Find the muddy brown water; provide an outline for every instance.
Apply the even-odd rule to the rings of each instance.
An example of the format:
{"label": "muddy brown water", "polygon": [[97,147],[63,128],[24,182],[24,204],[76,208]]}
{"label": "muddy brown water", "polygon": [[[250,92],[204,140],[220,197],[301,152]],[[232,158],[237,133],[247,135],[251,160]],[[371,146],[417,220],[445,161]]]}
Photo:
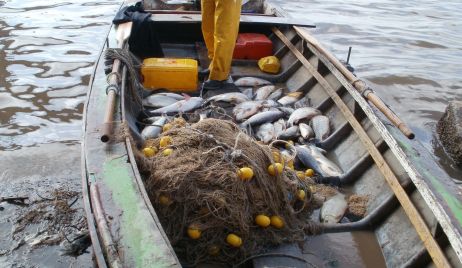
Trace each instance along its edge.
{"label": "muddy brown water", "polygon": [[[28,196],[32,201],[48,196],[55,189],[80,191],[80,144],[82,111],[88,81],[110,20],[119,6],[121,1],[97,1],[79,0],[70,2],[58,1],[0,1],[0,196]],[[457,0],[441,2],[433,1],[411,1],[403,2],[387,0],[359,1],[346,0],[304,1],[275,1],[293,16],[315,22],[318,28],[312,32],[322,43],[340,59],[346,59],[348,47],[353,46],[350,62],[360,77],[365,78],[390,107],[407,122],[428,150],[434,154],[437,161],[453,179],[462,179],[462,172],[448,159],[435,135],[436,122],[442,115],[448,101],[462,98],[462,22],[460,18],[462,3]],[[13,242],[10,236],[16,220],[23,212],[22,208],[12,204],[0,203],[0,267],[87,267],[91,265],[91,249],[77,258],[61,255],[60,245],[32,247],[27,244],[41,226],[33,225]],[[340,256],[333,256],[317,247],[316,237],[310,243],[320,257],[318,267],[378,266],[383,261],[374,239],[367,234],[358,233],[333,237],[331,246],[345,249]],[[83,217],[81,202],[77,202],[75,218]]]}

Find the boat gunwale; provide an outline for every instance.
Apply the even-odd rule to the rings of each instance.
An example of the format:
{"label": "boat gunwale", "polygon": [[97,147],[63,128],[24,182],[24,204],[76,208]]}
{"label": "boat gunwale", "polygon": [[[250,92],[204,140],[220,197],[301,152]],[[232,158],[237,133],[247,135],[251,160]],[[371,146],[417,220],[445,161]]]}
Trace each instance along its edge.
{"label": "boat gunwale", "polygon": [[86,97],[84,104],[82,117],[81,152],[81,174],[82,192],[82,196],[86,218],[93,250],[98,266],[102,268],[107,267],[106,261],[100,241],[100,235],[96,226],[97,226],[94,215],[89,191],[90,191],[89,174],[87,166],[86,155],[87,148],[86,147],[87,120],[89,112],[88,107],[89,109],[90,98],[94,89],[94,83],[99,63],[103,55],[105,48],[108,47],[108,38],[114,26],[112,23],[105,35],[105,41],[100,47],[98,56],[95,62],[89,82]]}

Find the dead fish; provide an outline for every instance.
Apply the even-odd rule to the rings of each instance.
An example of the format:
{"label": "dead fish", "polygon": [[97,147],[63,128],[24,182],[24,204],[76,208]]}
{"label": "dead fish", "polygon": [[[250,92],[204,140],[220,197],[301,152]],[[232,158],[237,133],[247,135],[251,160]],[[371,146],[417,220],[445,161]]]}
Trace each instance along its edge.
{"label": "dead fish", "polygon": [[295,125],[295,126],[290,127],[282,131],[278,137],[279,138],[285,140],[289,140],[297,138],[299,135],[299,127]]}
{"label": "dead fish", "polygon": [[271,107],[273,106],[268,107],[264,106],[266,107],[263,107],[261,111],[263,112],[266,111],[282,111],[278,108],[280,107]]}
{"label": "dead fish", "polygon": [[263,103],[263,106],[266,107],[278,107],[279,105],[276,101],[269,99],[267,101],[266,99]]}
{"label": "dead fish", "polygon": [[330,133],[330,122],[328,117],[323,115],[318,115],[314,117],[311,120],[310,124],[315,134],[316,139],[320,141],[322,141],[328,137]]}
{"label": "dead fish", "polygon": [[313,129],[308,125],[304,123],[301,123],[297,126],[299,126],[300,132],[303,139],[308,139],[314,135]]}
{"label": "dead fish", "polygon": [[175,103],[165,107],[150,111],[148,113],[152,115],[157,115],[173,113],[188,112],[189,112],[201,106],[204,102],[203,98],[197,97],[189,97],[189,98],[182,100],[178,101]]}
{"label": "dead fish", "polygon": [[320,114],[322,113],[318,110],[314,108],[310,107],[304,107],[302,108],[296,109],[290,116],[287,123],[290,125],[297,124],[300,120],[304,119],[309,120],[315,116]]}
{"label": "dead fish", "polygon": [[303,94],[302,92],[292,92],[281,98],[277,101],[283,106],[285,106],[290,105],[294,103],[298,100],[300,99]]}
{"label": "dead fish", "polygon": [[185,95],[177,94],[178,93],[165,92],[162,92],[154,94],[156,95],[160,95],[172,98],[179,100],[181,100],[185,99]]}
{"label": "dead fish", "polygon": [[[168,96],[157,94],[153,94],[149,96],[145,98],[144,98],[142,102],[143,106],[151,107],[155,108],[159,108],[167,106],[177,102],[179,100]],[[182,97],[183,99],[185,98],[183,97]]]}
{"label": "dead fish", "polygon": [[256,131],[256,135],[257,139],[265,143],[266,144],[270,142],[274,137],[275,132],[274,125],[271,123],[265,123],[257,127]]}
{"label": "dead fish", "polygon": [[285,130],[286,126],[285,120],[281,118],[273,124],[274,128],[274,137],[278,138],[280,134]]}
{"label": "dead fish", "polygon": [[231,93],[226,93],[213,96],[209,98],[208,98],[206,102],[216,101],[220,101],[225,102],[236,104],[251,100],[245,95],[245,94],[237,92],[229,92]]}
{"label": "dead fish", "polygon": [[281,97],[283,93],[283,89],[281,88],[275,90],[266,98],[269,100],[275,100],[275,101]]}
{"label": "dead fish", "polygon": [[235,85],[239,87],[250,87],[267,85],[271,85],[272,83],[266,80],[254,77],[242,77],[235,81]]}
{"label": "dead fish", "polygon": [[323,150],[315,146],[310,144],[310,145],[296,145],[298,159],[308,168],[312,168],[315,172],[325,178],[330,177],[340,177],[343,172],[338,166],[322,154]]}
{"label": "dead fish", "polygon": [[233,108],[233,114],[236,120],[237,121],[241,121],[245,119],[250,117],[258,112],[263,106],[264,101],[248,101],[240,103]]}
{"label": "dead fish", "polygon": [[308,92],[305,96],[296,102],[295,101],[294,108],[296,109],[304,107],[308,107],[311,106],[311,100],[308,96]]}
{"label": "dead fish", "polygon": [[266,85],[268,86],[264,86],[257,89],[255,95],[254,100],[266,100],[271,93],[276,89],[275,86],[271,85]]}
{"label": "dead fish", "polygon": [[277,108],[282,111],[287,115],[291,115],[295,110],[294,109],[289,107],[284,107],[282,106]]}
{"label": "dead fish", "polygon": [[145,140],[156,138],[158,136],[159,136],[162,131],[163,126],[164,126],[167,121],[167,118],[165,117],[161,117],[157,120],[151,125],[146,126],[141,133],[141,137]]}
{"label": "dead fish", "polygon": [[348,207],[348,205],[344,195],[340,193],[339,193],[325,201],[321,208],[320,213],[320,221],[324,223],[333,224],[338,223],[343,217]]}
{"label": "dead fish", "polygon": [[254,126],[269,122],[273,122],[283,117],[284,113],[278,110],[276,111],[271,111],[261,112],[254,115],[249,118],[241,124],[241,127],[246,128],[244,127],[250,126]]}
{"label": "dead fish", "polygon": [[250,99],[252,99],[254,94],[253,93],[253,88],[251,87],[247,87],[245,88],[241,87],[239,88],[241,92],[241,93],[245,95]]}
{"label": "dead fish", "polygon": [[152,116],[154,117],[150,117],[143,119],[144,123],[152,124],[156,121],[160,119],[163,116]]}

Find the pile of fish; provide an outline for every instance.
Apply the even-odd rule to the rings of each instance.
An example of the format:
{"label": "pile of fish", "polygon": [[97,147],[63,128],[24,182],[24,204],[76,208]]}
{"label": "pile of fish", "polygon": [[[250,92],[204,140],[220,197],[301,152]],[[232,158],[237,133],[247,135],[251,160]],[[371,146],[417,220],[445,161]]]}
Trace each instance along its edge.
{"label": "pile of fish", "polygon": [[[327,158],[323,149],[316,146],[314,141],[321,142],[329,137],[331,132],[329,118],[315,108],[309,106],[310,102],[308,95],[303,92],[292,92],[284,95],[285,89],[274,85],[270,82],[259,78],[251,77],[244,77],[235,81],[235,85],[239,88],[240,92],[232,92],[216,95],[208,98],[194,97],[169,92],[155,93],[143,99],[143,105],[147,114],[152,117],[147,118],[148,124],[142,131],[141,135],[144,140],[156,138],[162,131],[162,127],[178,115],[187,117],[193,114],[199,120],[210,117],[214,108],[219,107],[225,107],[226,114],[247,133],[263,143],[268,144],[276,140],[293,141],[297,155],[297,165],[313,169],[317,178],[340,178],[343,172],[338,166]],[[325,202],[328,207],[332,205],[333,209],[322,209],[321,214],[321,220],[330,223],[338,222],[343,216],[347,207],[347,203],[343,194],[339,193]],[[281,155],[291,155],[285,149],[281,148]]]}

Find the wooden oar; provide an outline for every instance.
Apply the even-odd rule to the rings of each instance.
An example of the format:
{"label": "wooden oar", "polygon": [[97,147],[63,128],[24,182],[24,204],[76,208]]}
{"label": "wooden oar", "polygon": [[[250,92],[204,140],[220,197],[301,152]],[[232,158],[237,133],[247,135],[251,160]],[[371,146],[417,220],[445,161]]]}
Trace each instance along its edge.
{"label": "wooden oar", "polygon": [[293,27],[298,33],[301,36],[317,49],[320,53],[324,55],[328,60],[332,62],[337,69],[342,73],[357,90],[379,110],[407,137],[412,140],[415,136],[411,129],[378,97],[366,84],[366,83],[359,79],[355,76],[335,57],[331,53],[324,49],[322,45],[304,29],[296,26]]}
{"label": "wooden oar", "polygon": [[[121,63],[118,59],[115,59],[113,65],[111,74],[109,79],[109,83],[107,95],[107,99],[105,115],[103,124],[102,129],[101,142],[108,142],[111,138],[113,131],[113,119],[114,115],[115,103],[119,80],[118,82],[118,78],[122,76],[116,75],[119,71]],[[126,22],[118,25],[116,31],[116,37],[118,48],[123,48],[123,45],[130,35],[132,26],[132,22]]]}

